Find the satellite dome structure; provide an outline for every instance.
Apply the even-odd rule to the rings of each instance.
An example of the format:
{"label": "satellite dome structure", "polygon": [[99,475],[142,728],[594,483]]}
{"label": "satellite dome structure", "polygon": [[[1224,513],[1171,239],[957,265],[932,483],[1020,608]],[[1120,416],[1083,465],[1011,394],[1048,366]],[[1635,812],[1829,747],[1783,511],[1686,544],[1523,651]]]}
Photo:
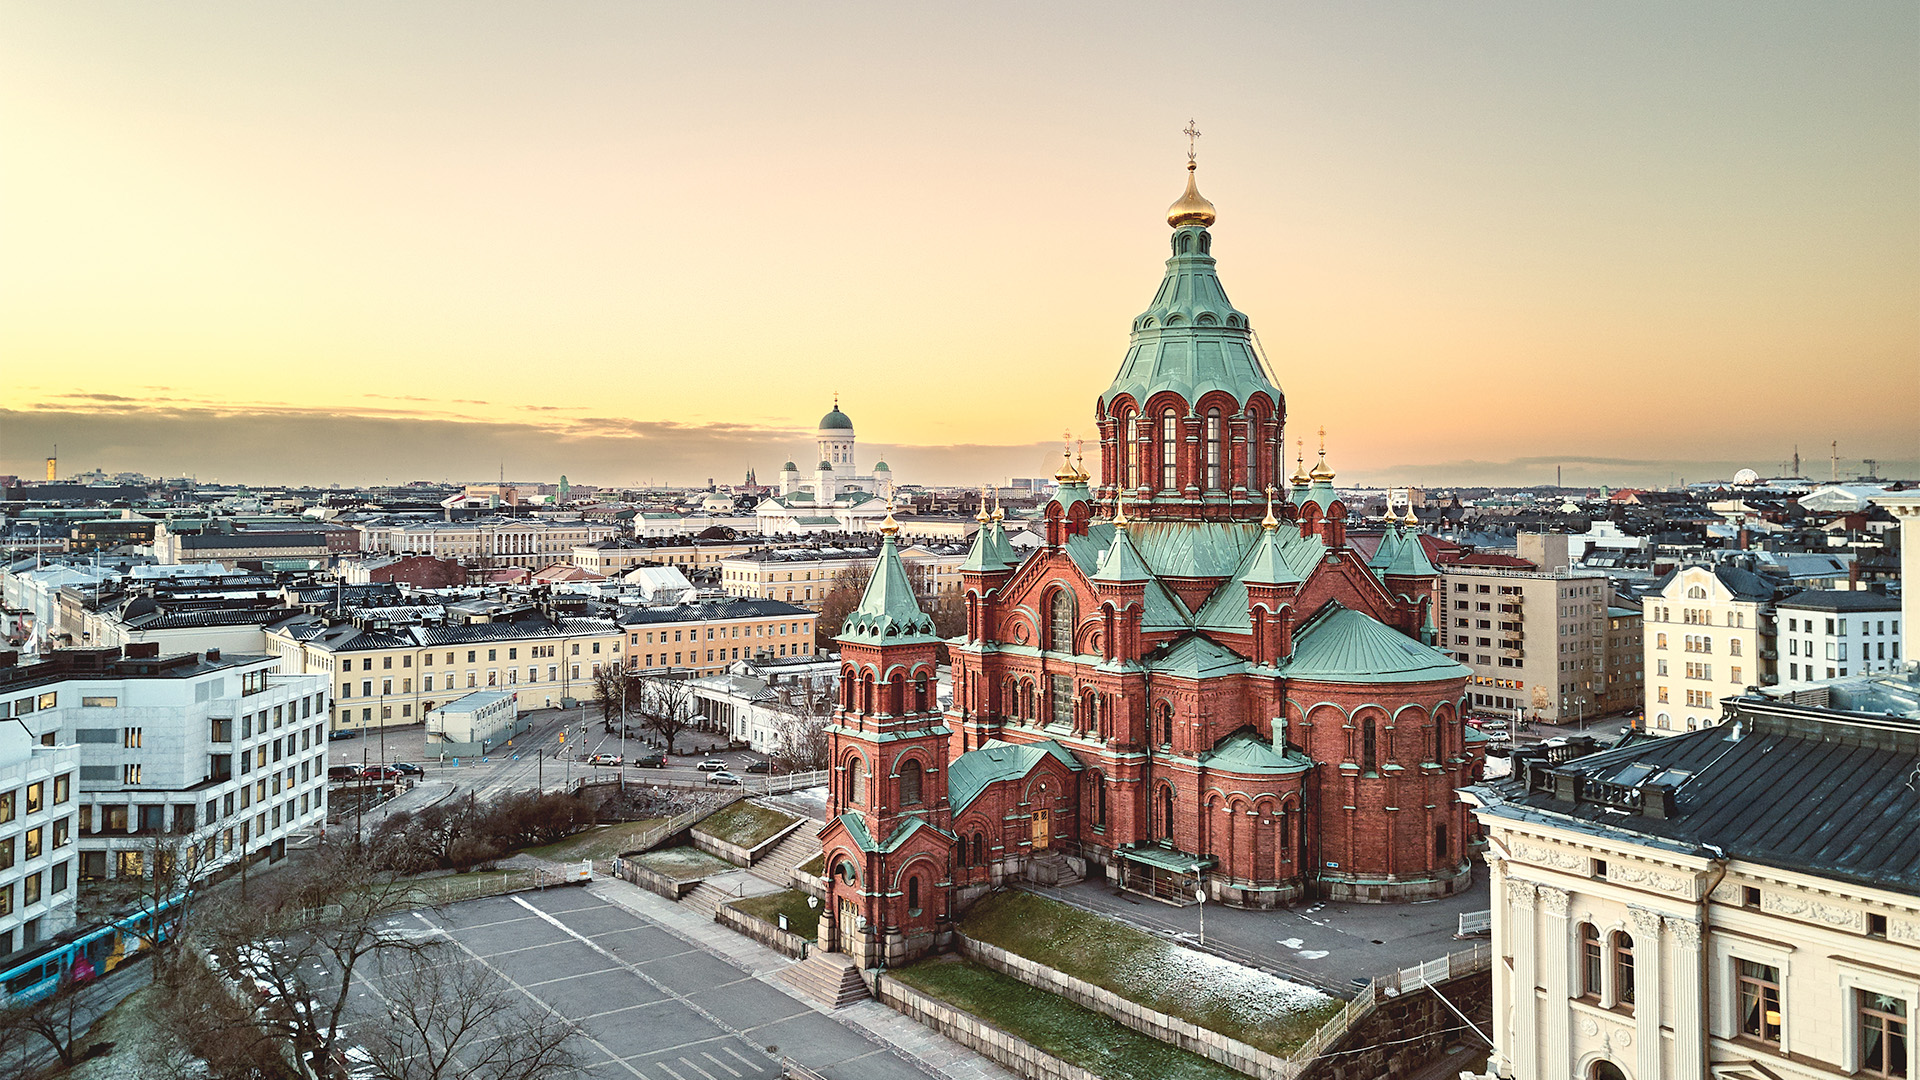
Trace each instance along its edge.
{"label": "satellite dome structure", "polygon": [[1758,473],[1750,468],[1744,468],[1734,473],[1733,484],[1743,486],[1756,484],[1760,480]]}

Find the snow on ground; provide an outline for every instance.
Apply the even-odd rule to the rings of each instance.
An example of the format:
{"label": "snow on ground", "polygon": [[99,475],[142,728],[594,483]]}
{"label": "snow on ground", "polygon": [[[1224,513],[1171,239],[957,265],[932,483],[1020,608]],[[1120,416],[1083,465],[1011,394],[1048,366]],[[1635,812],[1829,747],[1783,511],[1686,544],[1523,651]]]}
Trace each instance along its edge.
{"label": "snow on ground", "polygon": [[1225,1012],[1243,1026],[1256,1027],[1326,1003],[1332,999],[1317,989],[1209,954],[1167,943],[1158,954],[1143,951],[1117,971],[1128,983],[1148,992],[1184,998],[1199,1012]]}

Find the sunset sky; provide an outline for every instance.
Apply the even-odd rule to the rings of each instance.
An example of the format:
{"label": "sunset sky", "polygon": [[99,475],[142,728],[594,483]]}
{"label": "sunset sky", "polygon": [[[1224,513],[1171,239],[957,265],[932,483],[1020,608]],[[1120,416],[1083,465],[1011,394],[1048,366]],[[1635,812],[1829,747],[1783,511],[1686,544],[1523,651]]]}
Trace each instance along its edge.
{"label": "sunset sky", "polygon": [[94,467],[255,483],[517,478],[613,484],[727,481],[810,455],[811,430],[837,390],[859,431],[864,465],[883,452],[903,482],[970,483],[1052,472],[1062,430],[1091,434],[1093,401],[1120,363],[1130,319],[1150,301],[1166,255],[1165,207],[1181,192],[1188,117],[1198,118],[1201,190],[1220,207],[1214,250],[1235,305],[1249,313],[1286,391],[1294,434],[1325,425],[1341,480],[1406,483],[1573,483],[1652,484],[1779,469],[1797,444],[1817,477],[1836,438],[1844,472],[1920,473],[1920,4],[1890,3],[1317,4],[508,4],[0,3],[0,472],[36,477],[56,441],[65,473]]}

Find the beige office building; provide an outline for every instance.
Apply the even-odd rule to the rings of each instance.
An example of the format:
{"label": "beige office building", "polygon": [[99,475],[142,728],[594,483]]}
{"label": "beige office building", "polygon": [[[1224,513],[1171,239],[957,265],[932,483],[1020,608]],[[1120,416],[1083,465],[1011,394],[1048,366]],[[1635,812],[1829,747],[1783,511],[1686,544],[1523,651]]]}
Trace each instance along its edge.
{"label": "beige office building", "polygon": [[1460,567],[1441,569],[1446,601],[1442,646],[1474,671],[1467,688],[1473,709],[1558,723],[1601,715],[1611,586],[1605,575]]}

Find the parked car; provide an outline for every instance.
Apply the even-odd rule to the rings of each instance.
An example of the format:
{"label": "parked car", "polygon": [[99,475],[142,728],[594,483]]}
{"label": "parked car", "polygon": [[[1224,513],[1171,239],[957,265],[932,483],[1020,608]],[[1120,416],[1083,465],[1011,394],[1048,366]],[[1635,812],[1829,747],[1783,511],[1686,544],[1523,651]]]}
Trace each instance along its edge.
{"label": "parked car", "polygon": [[708,778],[708,784],[739,786],[743,783],[741,778],[728,771],[719,771],[711,774]]}
{"label": "parked car", "polygon": [[725,770],[729,767],[729,763],[722,759],[711,758],[700,761],[695,767],[701,771],[716,771]]}
{"label": "parked car", "polygon": [[403,774],[415,776],[424,775],[424,768],[420,765],[408,762],[398,762],[392,764],[392,768],[397,770]]}
{"label": "parked car", "polygon": [[597,753],[591,755],[588,759],[589,764],[597,766],[618,766],[623,764],[622,756],[614,754]]}
{"label": "parked car", "polygon": [[357,765],[331,766],[328,771],[328,780],[333,781],[352,780],[360,777],[360,769]]}
{"label": "parked car", "polygon": [[382,781],[398,779],[401,775],[399,770],[391,766],[369,765],[360,770],[360,774],[363,779]]}
{"label": "parked car", "polygon": [[772,774],[775,770],[774,763],[770,761],[757,761],[746,766],[745,771],[751,774]]}
{"label": "parked car", "polygon": [[637,758],[628,764],[634,767],[655,768],[663,768],[666,763],[664,756],[660,754],[649,754]]}
{"label": "parked car", "polygon": [[346,729],[336,729],[329,732],[329,740],[340,740],[353,738],[358,733],[354,731]]}

